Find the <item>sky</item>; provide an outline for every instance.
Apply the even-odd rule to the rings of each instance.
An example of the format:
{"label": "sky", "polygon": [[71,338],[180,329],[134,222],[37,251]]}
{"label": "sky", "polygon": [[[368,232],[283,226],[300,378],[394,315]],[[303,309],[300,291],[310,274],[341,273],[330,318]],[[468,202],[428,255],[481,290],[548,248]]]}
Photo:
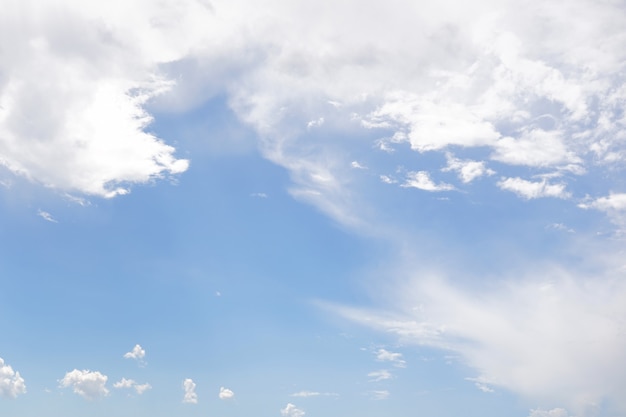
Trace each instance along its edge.
{"label": "sky", "polygon": [[622,417],[626,415],[626,33],[626,6],[621,0],[436,1],[137,0],[71,1],[0,0],[0,413],[8,417],[324,416],[517,417]]}

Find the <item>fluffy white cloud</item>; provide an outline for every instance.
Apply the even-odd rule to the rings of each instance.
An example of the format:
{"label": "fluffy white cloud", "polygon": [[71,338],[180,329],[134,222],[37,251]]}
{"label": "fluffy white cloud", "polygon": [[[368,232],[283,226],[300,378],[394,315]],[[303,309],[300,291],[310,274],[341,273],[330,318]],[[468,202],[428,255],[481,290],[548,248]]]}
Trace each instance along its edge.
{"label": "fluffy white cloud", "polygon": [[134,388],[137,393],[140,395],[153,387],[148,383],[140,384],[131,379],[122,378],[119,382],[114,383],[113,387],[117,389],[129,389]]}
{"label": "fluffy white cloud", "polygon": [[426,191],[430,191],[434,192],[439,191],[445,191],[454,190],[454,186],[444,183],[437,184],[433,182],[429,175],[427,171],[420,171],[416,172],[408,172],[405,182],[400,186],[404,187],[417,188]]}
{"label": "fluffy white cloud", "polygon": [[10,365],[6,364],[2,358],[0,358],[0,397],[7,398],[15,398],[19,395],[27,393],[24,379],[20,376],[19,372],[13,370],[13,369]]}
{"label": "fluffy white cloud", "polygon": [[[189,46],[182,36],[190,34],[186,23],[203,13],[210,14],[196,2],[164,2],[161,7],[153,7],[146,1],[132,2],[112,1],[104,8],[96,2],[79,2],[70,0],[47,3],[26,0],[5,5],[0,22],[0,46],[5,56],[0,65],[0,119],[0,163],[13,172],[50,187],[67,191],[110,197],[128,192],[130,184],[147,182],[168,174],[179,174],[187,169],[188,161],[175,158],[173,148],[145,130],[152,119],[143,108],[147,101],[171,87],[172,83],[159,75],[158,64],[179,58],[187,53]],[[173,20],[166,24],[165,15]]]}
{"label": "fluffy white cloud", "polygon": [[540,181],[530,181],[519,178],[505,178],[498,182],[498,185],[501,189],[511,191],[526,199],[532,199],[544,197],[552,197],[565,199],[571,197],[570,193],[566,191],[566,185],[561,183],[557,184],[550,184],[545,179]]}
{"label": "fluffy white cloud", "polygon": [[129,352],[125,353],[123,357],[127,359],[133,359],[138,361],[141,363],[145,362],[142,360],[144,359],[146,354],[145,349],[144,349],[138,344],[133,347],[133,349]]}
{"label": "fluffy white cloud", "polygon": [[62,388],[72,387],[74,392],[75,393],[89,400],[99,399],[108,395],[109,391],[106,387],[108,377],[97,371],[81,370],[74,369],[73,371],[67,372],[64,378],[59,381]]}
{"label": "fluffy white cloud", "polygon": [[388,361],[393,363],[397,367],[406,367],[406,362],[403,358],[403,354],[396,352],[391,352],[382,348],[377,351],[376,356],[377,361]]}
{"label": "fluffy white cloud", "polygon": [[220,390],[218,395],[220,399],[225,400],[231,399],[234,398],[235,393],[231,390],[223,387],[220,387]]}
{"label": "fluffy white cloud", "polygon": [[288,403],[284,408],[280,410],[282,416],[287,417],[301,417],[305,415],[304,411],[296,407],[294,404]]}
{"label": "fluffy white cloud", "polygon": [[195,391],[196,385],[192,379],[188,378],[183,381],[183,388],[184,392],[183,403],[198,404],[198,397]]}
{"label": "fluffy white cloud", "polygon": [[591,201],[579,204],[580,207],[585,209],[592,208],[607,212],[618,212],[626,210],[626,193],[615,193],[608,196],[599,198]]}

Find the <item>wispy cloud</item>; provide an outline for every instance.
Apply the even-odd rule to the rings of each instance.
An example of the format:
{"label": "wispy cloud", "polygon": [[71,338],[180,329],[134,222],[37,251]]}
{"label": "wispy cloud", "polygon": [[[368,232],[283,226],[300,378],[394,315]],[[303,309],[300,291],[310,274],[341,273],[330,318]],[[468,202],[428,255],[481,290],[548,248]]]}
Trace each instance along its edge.
{"label": "wispy cloud", "polygon": [[403,368],[406,366],[406,362],[403,358],[403,356],[401,353],[388,351],[386,349],[380,348],[376,354],[376,360],[383,362],[387,361],[392,363],[394,366]]}
{"label": "wispy cloud", "polygon": [[45,220],[53,223],[57,223],[59,222],[55,219],[53,217],[50,213],[47,212],[42,210],[38,210],[38,215],[44,219]]}

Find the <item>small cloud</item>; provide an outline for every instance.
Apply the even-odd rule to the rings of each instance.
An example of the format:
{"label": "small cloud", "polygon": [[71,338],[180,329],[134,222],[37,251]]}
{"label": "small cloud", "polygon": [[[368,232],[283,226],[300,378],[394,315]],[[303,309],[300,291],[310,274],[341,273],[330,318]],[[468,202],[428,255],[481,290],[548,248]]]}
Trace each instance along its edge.
{"label": "small cloud", "polygon": [[268,198],[268,195],[266,193],[262,193],[263,192],[259,193],[251,193],[250,196],[254,198],[264,198],[262,199]]}
{"label": "small cloud", "polygon": [[45,220],[53,223],[57,223],[59,222],[55,219],[53,217],[50,213],[47,212],[42,210],[38,210],[38,216],[42,217]]}
{"label": "small cloud", "polygon": [[483,392],[488,393],[493,393],[494,391],[487,383],[483,378],[464,378],[467,380],[473,382],[477,388]]}
{"label": "small cloud", "polygon": [[362,165],[357,161],[352,161],[351,163],[351,167],[355,169],[366,169],[368,168]]}
{"label": "small cloud", "polygon": [[326,396],[337,396],[340,394],[334,393],[325,392],[307,391],[299,391],[301,392],[294,393],[289,396],[294,397],[300,397],[305,398],[309,397]]}
{"label": "small cloud", "polygon": [[402,353],[391,352],[381,348],[378,351],[376,355],[377,360],[383,362],[387,361],[392,362],[394,366],[403,368],[406,366],[406,362],[402,357]]}
{"label": "small cloud", "polygon": [[380,180],[384,183],[388,184],[392,184],[397,183],[397,181],[386,175],[380,175]]}
{"label": "small cloud", "polygon": [[109,395],[109,391],[106,387],[106,383],[109,378],[97,371],[81,370],[74,369],[73,371],[67,372],[63,379],[59,380],[61,388],[73,387],[73,392],[88,400],[95,400]]}
{"label": "small cloud", "polygon": [[24,379],[20,376],[19,372],[14,371],[10,365],[5,364],[4,360],[0,357],[0,397],[5,398],[15,398],[19,395],[27,393]]}
{"label": "small cloud", "polygon": [[544,197],[551,197],[565,199],[571,197],[570,193],[565,190],[566,186],[565,184],[551,184],[544,180],[536,182],[525,180],[517,177],[515,178],[507,178],[503,179],[497,183],[498,187],[504,190],[513,192],[519,196],[528,200]]}
{"label": "small cloud", "polygon": [[220,390],[218,395],[220,400],[226,400],[234,398],[234,393],[232,390],[222,387],[220,387]]}
{"label": "small cloud", "polygon": [[311,129],[323,125],[325,120],[324,119],[323,117],[318,118],[320,119],[309,121],[307,124],[307,129]]}
{"label": "small cloud", "polygon": [[568,412],[564,409],[560,408],[556,408],[549,410],[535,409],[531,410],[529,417],[567,417],[569,416]]}
{"label": "small cloud", "polygon": [[371,378],[369,382],[376,382],[384,380],[390,379],[394,376],[387,370],[381,370],[377,371],[371,372],[366,375]]}
{"label": "small cloud", "polygon": [[408,172],[406,180],[401,186],[407,188],[416,188],[421,190],[434,192],[443,191],[448,191],[456,189],[452,185],[445,183],[435,184],[431,179],[427,171],[419,171],[415,172]]}
{"label": "small cloud", "polygon": [[152,388],[152,387],[149,383],[141,384],[136,383],[134,380],[130,379],[122,378],[123,379],[117,382],[112,386],[117,389],[129,389],[134,388],[138,395],[142,395],[146,391]]}
{"label": "small cloud", "polygon": [[376,400],[385,400],[389,398],[390,394],[391,393],[387,390],[376,390],[372,391],[369,391],[368,394],[369,394],[371,399]]}
{"label": "small cloud", "polygon": [[496,174],[493,170],[486,168],[484,161],[461,160],[453,157],[449,152],[446,156],[448,164],[449,165],[441,170],[445,172],[452,171],[457,172],[459,178],[464,183],[470,183],[475,179],[485,175],[490,176]]}
{"label": "small cloud", "polygon": [[221,295],[222,295],[220,291],[216,291],[215,294],[216,297],[221,297]]}
{"label": "small cloud", "polygon": [[305,415],[305,412],[302,410],[297,408],[294,404],[288,403],[284,408],[280,410],[282,416],[285,417],[301,417]]}
{"label": "small cloud", "polygon": [[561,223],[553,223],[546,226],[546,229],[556,230],[559,231],[563,231],[569,233],[575,233],[575,230],[566,226],[565,224]]}
{"label": "small cloud", "polygon": [[146,353],[144,349],[138,344],[134,346],[134,348],[129,352],[125,353],[123,357],[127,359],[132,359],[136,360],[141,364],[145,364],[144,359]]}
{"label": "small cloud", "polygon": [[192,379],[188,378],[183,381],[184,397],[182,403],[197,404],[198,402],[198,397],[195,391],[196,385]]}

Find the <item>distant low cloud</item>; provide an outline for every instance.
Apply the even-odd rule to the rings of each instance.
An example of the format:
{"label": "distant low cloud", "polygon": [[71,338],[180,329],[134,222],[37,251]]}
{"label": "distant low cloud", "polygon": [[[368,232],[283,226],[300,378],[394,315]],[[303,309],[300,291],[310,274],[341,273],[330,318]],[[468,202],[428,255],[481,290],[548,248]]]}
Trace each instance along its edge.
{"label": "distant low cloud", "polygon": [[21,377],[19,372],[13,370],[13,369],[10,365],[6,364],[2,358],[0,358],[0,397],[5,398],[15,398],[19,395],[26,393],[26,387],[24,379]]}
{"label": "distant low cloud", "polygon": [[366,375],[370,378],[370,382],[377,382],[389,379],[390,379],[394,376],[387,370],[382,369],[384,370],[374,371],[369,373]]}
{"label": "distant low cloud", "polygon": [[537,409],[531,410],[529,417],[574,417],[569,414],[565,409],[559,408],[553,408],[555,409],[547,410]]}
{"label": "distant low cloud", "polygon": [[368,393],[371,399],[376,400],[385,400],[389,398],[391,393],[387,390],[372,390],[374,391],[369,391]]}
{"label": "distant low cloud", "polygon": [[293,404],[292,403],[288,403],[284,408],[280,410],[281,414],[281,416],[286,417],[301,417],[305,415],[304,411],[298,408]]}
{"label": "distant low cloud", "polygon": [[289,395],[292,397],[299,397],[306,398],[310,397],[327,396],[337,396],[340,394],[328,392],[306,391],[300,391]]}
{"label": "distant low cloud", "polygon": [[59,381],[62,388],[73,387],[73,392],[88,400],[94,400],[105,397],[109,395],[109,391],[106,387],[108,377],[97,371],[81,370],[74,369],[73,371],[67,372],[63,379]]}
{"label": "distant low cloud", "polygon": [[220,388],[218,396],[220,400],[228,400],[234,398],[235,395],[233,391],[227,388],[221,387]]}
{"label": "distant low cloud", "polygon": [[195,391],[196,389],[196,385],[192,379],[188,378],[183,381],[183,391],[184,389],[183,403],[196,404],[198,403],[198,397]]}

